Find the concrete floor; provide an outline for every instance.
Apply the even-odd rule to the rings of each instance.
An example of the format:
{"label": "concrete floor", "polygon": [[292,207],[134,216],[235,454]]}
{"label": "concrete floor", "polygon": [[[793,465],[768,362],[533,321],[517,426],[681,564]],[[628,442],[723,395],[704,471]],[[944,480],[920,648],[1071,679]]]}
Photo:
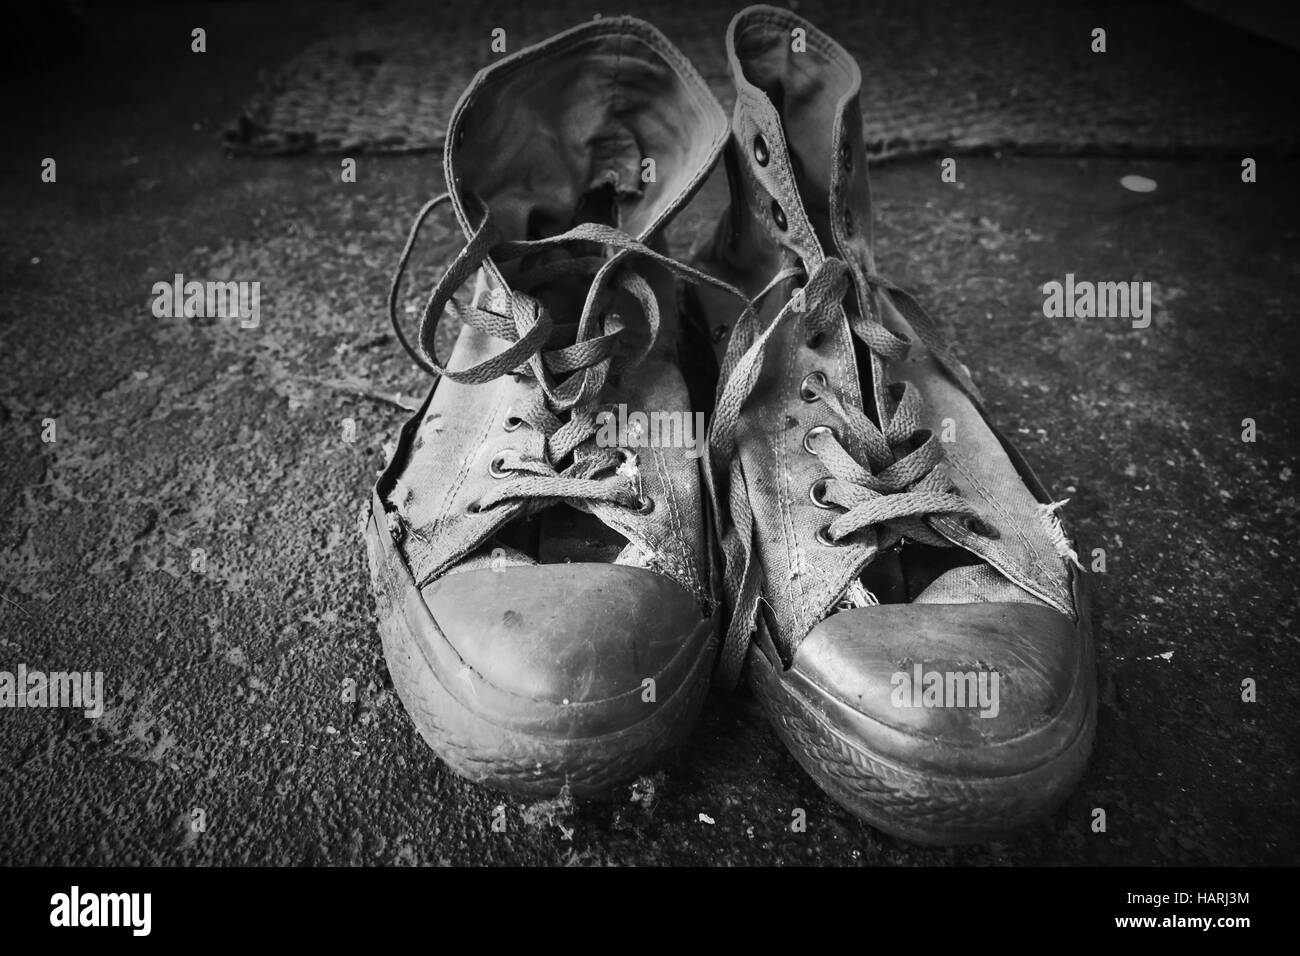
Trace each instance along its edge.
{"label": "concrete floor", "polygon": [[[377,638],[355,517],[403,413],[321,384],[349,376],[413,396],[427,386],[387,331],[382,301],[413,210],[439,187],[434,157],[361,159],[357,184],[341,185],[336,157],[254,161],[224,158],[215,137],[257,80],[323,29],[309,7],[204,6],[211,53],[188,54],[194,10],[169,6],[114,11],[118,22],[69,62],[1,82],[10,120],[0,180],[0,593],[0,668],[104,670],[109,703],[100,721],[57,710],[0,711],[0,864],[830,863],[1294,864],[1300,862],[1297,670],[1297,396],[1300,163],[1263,163],[1256,185],[1242,185],[1236,163],[961,159],[958,186],[940,184],[936,161],[891,165],[874,173],[881,271],[915,290],[945,322],[998,419],[1053,489],[1088,550],[1105,548],[1108,570],[1094,577],[1101,702],[1096,754],[1079,791],[1050,823],[1003,844],[952,850],[919,849],[880,835],[837,809],[786,755],[749,698],[712,699],[689,748],[657,775],[604,802],[520,804],[453,778],[422,744],[392,691]],[[1133,331],[1124,321],[1043,318],[1041,284],[1065,275],[1152,281],[1158,302],[1151,328]],[[262,327],[153,317],[150,287],[174,274],[262,282]],[[723,195],[715,182],[677,230],[679,240],[715,216]],[[1157,180],[1155,193],[1127,193],[1117,181],[1132,172]],[[208,552],[208,574],[188,572],[194,547]],[[57,184],[39,182],[45,156],[58,159]],[[792,808],[807,810],[807,833],[789,831]],[[58,419],[57,443],[40,441],[44,418]],[[357,420],[358,442],[342,442],[340,421]],[[1258,702],[1241,701],[1242,679],[1255,679]],[[1256,419],[1258,441],[1241,441],[1244,417]],[[1091,832],[1096,807],[1107,810],[1108,832]],[[495,807],[505,804],[506,832],[492,831]],[[207,830],[189,826],[198,807]]]}

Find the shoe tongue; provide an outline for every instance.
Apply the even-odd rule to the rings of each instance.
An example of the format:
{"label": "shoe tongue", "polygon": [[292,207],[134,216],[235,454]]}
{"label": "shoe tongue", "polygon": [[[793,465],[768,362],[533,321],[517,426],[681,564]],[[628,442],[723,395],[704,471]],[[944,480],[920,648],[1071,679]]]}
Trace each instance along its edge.
{"label": "shoe tongue", "polygon": [[620,222],[618,177],[617,173],[612,172],[596,178],[577,202],[570,227],[591,223],[617,228]]}
{"label": "shoe tongue", "polygon": [[[553,322],[552,347],[561,347],[575,343],[580,318],[592,280],[592,275],[576,275],[552,278],[533,287],[518,290],[538,299],[549,314]],[[615,181],[607,177],[601,177],[580,197],[574,208],[572,219],[564,231],[586,223],[594,223],[617,228],[619,219]],[[550,248],[521,260],[517,271],[525,271],[575,258],[600,257],[605,253],[598,243],[575,241],[560,247]],[[544,231],[534,226],[530,228],[530,238],[545,238]]]}
{"label": "shoe tongue", "polygon": [[627,540],[590,513],[567,507],[550,507],[538,517],[539,536],[538,555],[540,563],[590,562],[613,563],[627,546]]}
{"label": "shoe tongue", "polygon": [[[877,554],[863,571],[858,579],[851,583],[842,600],[859,607],[863,604],[852,600],[856,594],[855,586],[865,589],[876,602],[883,604],[908,603],[927,600],[922,595],[960,592],[964,588],[979,589],[988,579],[974,572],[987,566],[961,548],[943,548],[906,540],[902,545],[889,548]],[[968,601],[995,600],[987,596],[981,597],[972,590]]]}

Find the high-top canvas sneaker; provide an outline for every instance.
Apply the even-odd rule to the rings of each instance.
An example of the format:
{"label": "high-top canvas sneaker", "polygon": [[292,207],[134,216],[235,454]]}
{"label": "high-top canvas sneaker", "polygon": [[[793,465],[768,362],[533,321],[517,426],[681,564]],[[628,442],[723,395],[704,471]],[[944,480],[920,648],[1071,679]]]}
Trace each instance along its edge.
{"label": "high-top canvas sneaker", "polygon": [[[384,650],[397,693],[425,739],[452,769],[470,779],[524,794],[595,793],[633,776],[684,737],[701,707],[718,647],[711,551],[702,504],[703,421],[693,413],[676,359],[675,275],[688,270],[663,255],[658,235],[712,169],[727,138],[726,117],[697,72],[660,32],[639,20],[619,17],[589,22],[499,61],[476,75],[451,117],[443,163],[449,192],[420,211],[389,299],[395,327],[401,275],[423,218],[446,201],[465,235],[465,247],[434,289],[421,321],[417,362],[441,378],[406,426],[363,519]],[[460,311],[465,323],[447,360],[434,354],[436,324],[448,307]],[[473,280],[472,302],[459,306],[451,294]]]}
{"label": "high-top canvas sneaker", "polygon": [[738,319],[735,304],[702,287],[690,298],[722,349],[722,378],[709,444],[725,554],[730,623],[719,670],[724,683],[735,681],[747,659],[749,681],[781,738],[804,768],[842,805],[883,830],[919,842],[950,843],[992,838],[1052,811],[1076,785],[1090,750],[1095,718],[1094,666],[1081,577],[1053,504],[1019,455],[989,422],[965,367],[953,360],[915,300],[875,274],[857,64],[837,43],[789,11],[759,5],[741,12],[729,26],[727,45],[737,96],[727,161],[732,203],[700,259],[707,270],[753,297],[756,311]]}

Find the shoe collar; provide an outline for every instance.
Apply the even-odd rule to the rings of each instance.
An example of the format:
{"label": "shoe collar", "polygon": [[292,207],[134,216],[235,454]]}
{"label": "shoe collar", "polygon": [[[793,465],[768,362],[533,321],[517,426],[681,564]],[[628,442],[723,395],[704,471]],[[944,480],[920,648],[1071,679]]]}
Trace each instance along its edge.
{"label": "shoe collar", "polygon": [[[467,237],[479,223],[478,203],[466,202],[468,193],[480,194],[491,208],[500,196],[505,207],[515,203],[516,223],[499,223],[506,238],[524,239],[521,226],[538,207],[535,201],[523,212],[514,189],[522,175],[553,193],[577,198],[604,181],[618,190],[643,189],[646,196],[626,231],[645,242],[685,205],[714,167],[729,136],[725,113],[694,66],[657,28],[635,17],[620,16],[592,20],[507,56],[479,71],[456,103],[446,132],[443,165],[455,215]],[[655,159],[655,181],[646,182],[644,160]],[[519,166],[503,172],[502,158]],[[502,278],[490,262],[487,269]]]}

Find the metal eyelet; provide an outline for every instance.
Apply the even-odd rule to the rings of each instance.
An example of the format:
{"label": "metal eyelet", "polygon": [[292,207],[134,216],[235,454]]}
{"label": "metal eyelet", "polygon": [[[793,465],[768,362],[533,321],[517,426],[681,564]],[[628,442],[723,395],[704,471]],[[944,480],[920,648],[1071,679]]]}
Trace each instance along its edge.
{"label": "metal eyelet", "polygon": [[799,393],[802,400],[807,403],[811,403],[819,400],[819,396],[812,390],[812,386],[816,385],[824,389],[827,387],[827,378],[821,371],[815,371],[805,376],[801,383]]}
{"label": "metal eyelet", "polygon": [[828,434],[833,438],[838,439],[838,435],[834,429],[828,426],[822,425],[811,427],[805,435],[803,441],[804,450],[810,453],[814,453],[814,449],[811,446],[812,439],[823,434]]}
{"label": "metal eyelet", "polygon": [[498,455],[492,459],[489,465],[489,474],[494,478],[498,479],[508,477],[513,470],[504,468],[504,455]]}
{"label": "metal eyelet", "polygon": [[509,414],[505,419],[503,425],[503,429],[508,432],[512,432],[516,430],[524,424],[524,419]]}
{"label": "metal eyelet", "polygon": [[767,144],[764,138],[761,134],[756,134],[753,144],[753,149],[754,157],[759,166],[763,167],[767,167],[770,157],[770,152]]}
{"label": "metal eyelet", "polygon": [[809,336],[805,341],[806,347],[813,350],[820,348],[824,341],[824,334],[820,332],[816,332]]}
{"label": "metal eyelet", "polygon": [[771,206],[771,214],[774,221],[778,228],[783,231],[787,230],[788,226],[788,222],[785,214],[778,201],[773,199]]}
{"label": "metal eyelet", "polygon": [[994,528],[977,516],[969,516],[963,520],[963,526],[972,533],[991,540],[994,540],[1000,537],[1000,533]]}
{"label": "metal eyelet", "polygon": [[639,515],[646,515],[654,511],[655,504],[653,499],[644,495],[639,498],[636,506],[630,510]]}
{"label": "metal eyelet", "polygon": [[811,485],[809,489],[809,497],[811,501],[816,507],[827,510],[833,510],[836,506],[825,499],[827,479],[823,478],[818,480]]}
{"label": "metal eyelet", "polygon": [[834,547],[839,544],[829,536],[829,525],[819,528],[815,535],[817,542],[825,546]]}
{"label": "metal eyelet", "polygon": [[711,334],[712,341],[716,343],[725,339],[729,333],[729,327],[725,325],[720,325],[713,330]]}
{"label": "metal eyelet", "polygon": [[475,515],[479,514],[486,509],[481,505],[480,501],[476,500],[469,503],[466,507],[466,511],[468,514]]}

